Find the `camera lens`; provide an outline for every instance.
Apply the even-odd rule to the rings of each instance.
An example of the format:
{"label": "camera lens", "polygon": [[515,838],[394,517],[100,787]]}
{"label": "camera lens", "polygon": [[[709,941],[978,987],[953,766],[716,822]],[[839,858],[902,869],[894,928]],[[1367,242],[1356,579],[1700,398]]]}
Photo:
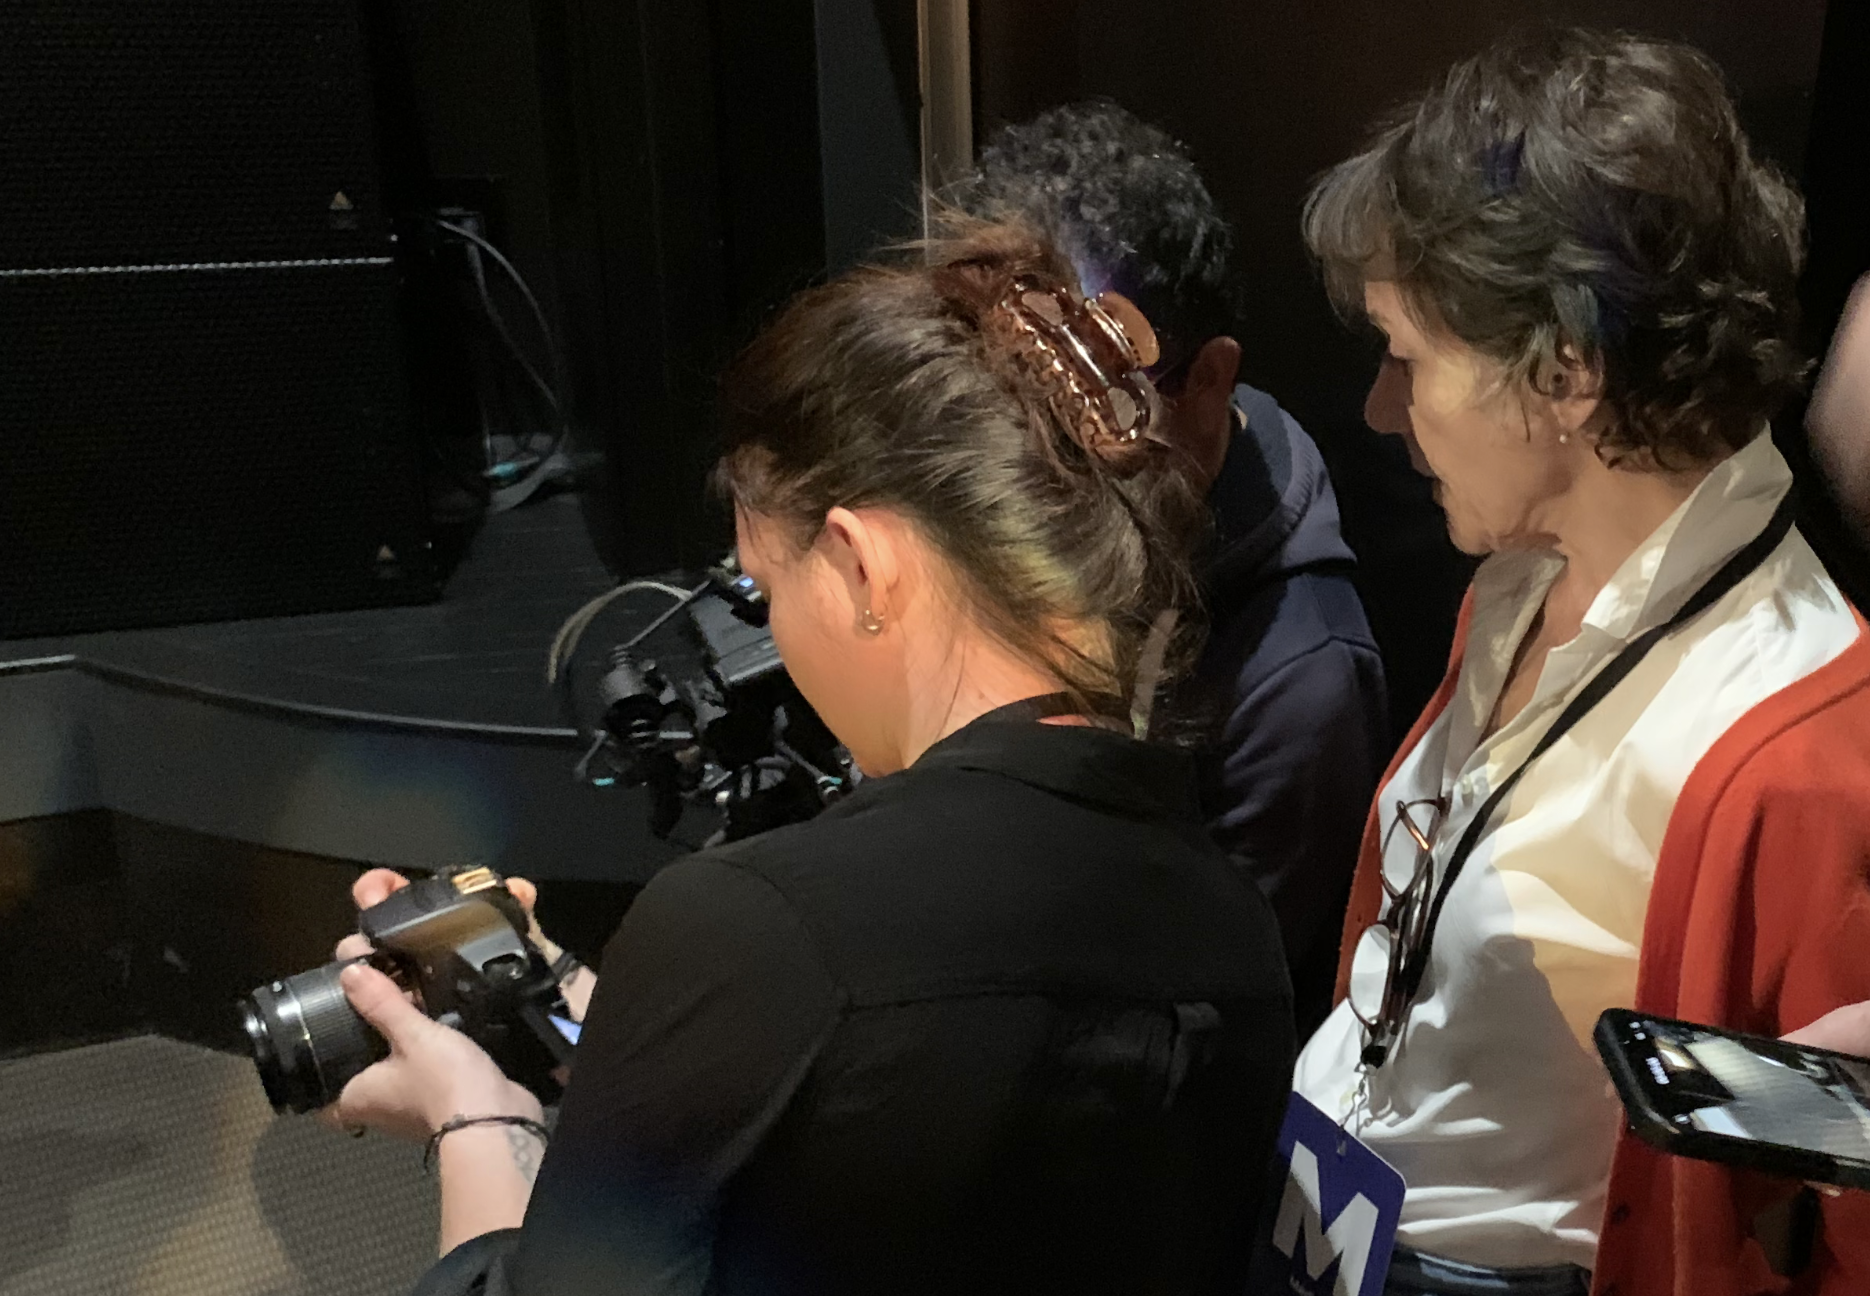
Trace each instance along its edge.
{"label": "camera lens", "polygon": [[265,1091],[276,1111],[304,1113],[334,1102],[350,1079],[387,1053],[387,1042],[354,1011],[337,980],[346,963],[335,962],[257,988],[239,1001],[238,1008]]}
{"label": "camera lens", "polygon": [[648,745],[655,737],[665,710],[658,687],[653,686],[646,672],[620,650],[613,657],[609,670],[599,683],[600,700],[603,707],[603,723],[616,740],[628,749]]}

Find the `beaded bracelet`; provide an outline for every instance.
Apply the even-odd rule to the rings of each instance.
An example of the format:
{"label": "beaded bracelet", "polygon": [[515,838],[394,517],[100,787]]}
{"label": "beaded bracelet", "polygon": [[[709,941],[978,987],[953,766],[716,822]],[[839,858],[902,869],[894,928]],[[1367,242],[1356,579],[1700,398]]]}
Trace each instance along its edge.
{"label": "beaded bracelet", "polygon": [[484,1116],[456,1116],[444,1122],[429,1139],[425,1149],[423,1166],[426,1173],[432,1172],[434,1159],[441,1140],[448,1134],[461,1129],[478,1126],[501,1125],[517,1127],[537,1138],[543,1146],[549,1146],[549,1130],[540,1122],[527,1117],[508,1115],[488,1115]]}

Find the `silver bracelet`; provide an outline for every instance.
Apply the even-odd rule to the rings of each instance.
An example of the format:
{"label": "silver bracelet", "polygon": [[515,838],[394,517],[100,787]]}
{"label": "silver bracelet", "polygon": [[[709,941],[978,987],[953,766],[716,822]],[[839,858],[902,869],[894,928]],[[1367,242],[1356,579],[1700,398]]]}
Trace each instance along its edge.
{"label": "silver bracelet", "polygon": [[444,1122],[427,1141],[423,1162],[425,1173],[432,1173],[435,1156],[442,1140],[447,1134],[466,1128],[478,1126],[500,1125],[518,1127],[538,1138],[543,1146],[549,1146],[549,1131],[541,1122],[527,1117],[508,1115],[487,1115],[483,1116],[456,1116]]}

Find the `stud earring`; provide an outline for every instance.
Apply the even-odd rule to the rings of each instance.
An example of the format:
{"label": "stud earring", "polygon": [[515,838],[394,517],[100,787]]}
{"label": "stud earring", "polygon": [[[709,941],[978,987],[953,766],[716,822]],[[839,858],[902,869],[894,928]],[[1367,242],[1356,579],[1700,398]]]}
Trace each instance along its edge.
{"label": "stud earring", "polygon": [[884,628],[884,619],[876,615],[867,607],[860,618],[860,624],[863,630],[872,635],[880,634]]}
{"label": "stud earring", "polygon": [[1569,440],[1569,433],[1561,432],[1557,439],[1560,444],[1568,444]]}

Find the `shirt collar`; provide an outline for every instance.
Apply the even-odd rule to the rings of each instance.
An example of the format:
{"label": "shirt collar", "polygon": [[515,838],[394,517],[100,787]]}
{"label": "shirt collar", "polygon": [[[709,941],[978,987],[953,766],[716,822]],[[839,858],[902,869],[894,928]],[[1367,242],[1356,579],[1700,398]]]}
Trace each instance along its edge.
{"label": "shirt collar", "polygon": [[1765,430],[1746,446],[1718,465],[1683,503],[1625,560],[1593,601],[1584,618],[1584,626],[1622,643],[1661,623],[1676,612],[1720,565],[1755,538],[1762,530],[1792,484],[1792,473]]}
{"label": "shirt collar", "polygon": [[910,768],[909,773],[946,767],[994,773],[1116,813],[1153,819],[1197,816],[1193,762],[1186,752],[1097,727],[1045,724],[1027,720],[996,720],[988,718],[971,723],[932,746]]}

